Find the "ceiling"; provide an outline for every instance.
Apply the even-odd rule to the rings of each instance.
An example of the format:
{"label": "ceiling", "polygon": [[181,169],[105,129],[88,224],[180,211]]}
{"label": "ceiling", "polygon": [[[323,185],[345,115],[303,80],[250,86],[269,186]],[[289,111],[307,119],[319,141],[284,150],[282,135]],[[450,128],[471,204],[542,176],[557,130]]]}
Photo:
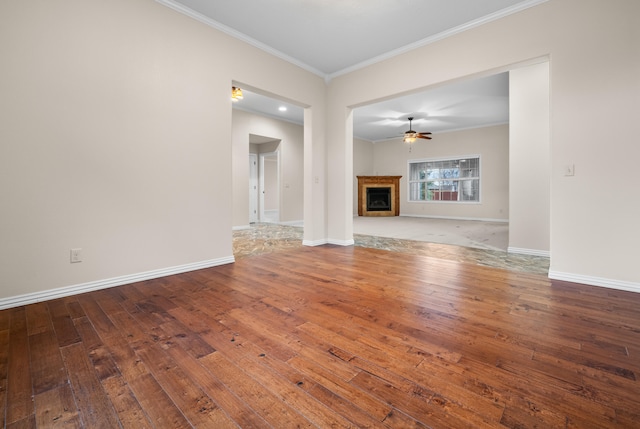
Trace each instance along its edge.
{"label": "ceiling", "polygon": [[[161,3],[329,80],[340,75],[536,5],[547,0],[268,0],[156,0]],[[378,141],[399,136],[408,129],[408,116],[416,117],[412,128],[417,131],[430,131],[434,133],[471,128],[508,122],[508,73],[446,86],[359,108],[354,111],[354,136],[371,141]],[[303,110],[298,106],[245,90],[244,100],[234,104],[234,108],[262,114],[302,124]],[[277,110],[282,104],[287,107],[286,113]]]}
{"label": "ceiling", "polygon": [[[492,76],[460,82],[361,107],[355,109],[353,115],[353,131],[354,137],[374,142],[401,137],[409,128],[408,117],[413,117],[412,129],[419,132],[431,132],[435,135],[439,133],[509,123],[508,73],[501,73]],[[302,107],[244,89],[244,99],[233,104],[234,109],[246,111],[302,125],[304,113]],[[285,111],[280,110],[284,106]]]}
{"label": "ceiling", "polygon": [[202,21],[227,33],[299,65],[324,77],[332,77],[411,49],[528,8],[547,0],[267,0],[157,0],[162,3]]}

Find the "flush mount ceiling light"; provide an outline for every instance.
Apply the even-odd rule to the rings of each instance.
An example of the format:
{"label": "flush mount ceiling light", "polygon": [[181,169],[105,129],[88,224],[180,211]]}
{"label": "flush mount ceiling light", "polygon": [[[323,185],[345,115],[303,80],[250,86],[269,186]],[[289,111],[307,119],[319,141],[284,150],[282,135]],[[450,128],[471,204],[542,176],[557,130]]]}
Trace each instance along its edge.
{"label": "flush mount ceiling light", "polygon": [[236,102],[242,99],[243,99],[243,94],[241,88],[233,86],[232,89],[232,91],[231,98],[233,102]]}
{"label": "flush mount ceiling light", "polygon": [[280,106],[278,110],[281,112],[285,112],[287,111],[287,107],[285,106]]}

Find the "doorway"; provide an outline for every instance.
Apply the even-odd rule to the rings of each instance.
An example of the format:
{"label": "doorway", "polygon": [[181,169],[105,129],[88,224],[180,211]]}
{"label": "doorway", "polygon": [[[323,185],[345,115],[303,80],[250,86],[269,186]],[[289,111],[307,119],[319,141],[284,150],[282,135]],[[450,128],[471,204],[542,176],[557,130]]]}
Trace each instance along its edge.
{"label": "doorway", "polygon": [[[549,256],[549,198],[548,194],[550,173],[549,144],[549,62],[541,58],[485,77],[466,80],[353,109],[353,133],[357,137],[373,128],[366,122],[386,119],[391,123],[397,119],[417,117],[422,120],[418,129],[432,131],[435,138],[427,144],[417,145],[408,150],[402,140],[402,127],[397,136],[376,140],[375,146],[364,141],[353,141],[353,175],[365,175],[382,171],[408,174],[401,168],[412,160],[430,161],[444,159],[454,153],[462,155],[467,153],[482,154],[485,165],[482,175],[484,197],[479,204],[428,202],[408,199],[406,186],[402,200],[407,202],[402,209],[403,216],[429,219],[447,219],[465,221],[501,222],[507,226],[507,252],[540,256]],[[376,113],[401,112],[407,112],[396,117],[376,117]],[[353,233],[363,233],[353,222]],[[477,109],[479,114],[468,115],[472,108]],[[358,206],[354,191],[354,214]],[[491,239],[490,235],[480,239],[484,243]],[[469,117],[478,122],[470,124]]]}
{"label": "doorway", "polygon": [[[244,99],[237,103],[233,103],[232,115],[233,179],[231,185],[233,189],[233,230],[247,229],[259,222],[266,221],[281,224],[301,226],[304,213],[304,150],[305,128],[303,123],[305,110],[301,107],[273,97],[242,84]],[[265,154],[262,170],[260,154]],[[276,157],[268,156],[271,152],[277,153]],[[261,184],[261,173],[266,173]]]}

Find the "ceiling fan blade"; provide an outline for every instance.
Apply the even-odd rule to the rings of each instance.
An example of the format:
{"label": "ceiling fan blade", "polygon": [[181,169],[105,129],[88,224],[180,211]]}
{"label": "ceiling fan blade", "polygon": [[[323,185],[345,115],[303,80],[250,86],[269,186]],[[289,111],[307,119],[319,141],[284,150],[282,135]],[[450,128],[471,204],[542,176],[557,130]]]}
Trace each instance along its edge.
{"label": "ceiling fan blade", "polygon": [[[415,137],[419,138],[431,140],[433,138],[431,137],[423,134],[427,134],[425,133],[420,133]],[[429,132],[428,134],[430,134]]]}

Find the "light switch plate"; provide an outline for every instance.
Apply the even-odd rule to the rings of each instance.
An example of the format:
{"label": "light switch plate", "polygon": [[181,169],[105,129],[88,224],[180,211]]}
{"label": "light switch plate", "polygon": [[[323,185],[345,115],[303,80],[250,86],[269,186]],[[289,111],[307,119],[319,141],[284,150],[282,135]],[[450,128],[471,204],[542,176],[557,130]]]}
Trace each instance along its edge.
{"label": "light switch plate", "polygon": [[75,248],[70,250],[70,262],[73,263],[77,263],[82,262],[82,249],[80,248]]}

